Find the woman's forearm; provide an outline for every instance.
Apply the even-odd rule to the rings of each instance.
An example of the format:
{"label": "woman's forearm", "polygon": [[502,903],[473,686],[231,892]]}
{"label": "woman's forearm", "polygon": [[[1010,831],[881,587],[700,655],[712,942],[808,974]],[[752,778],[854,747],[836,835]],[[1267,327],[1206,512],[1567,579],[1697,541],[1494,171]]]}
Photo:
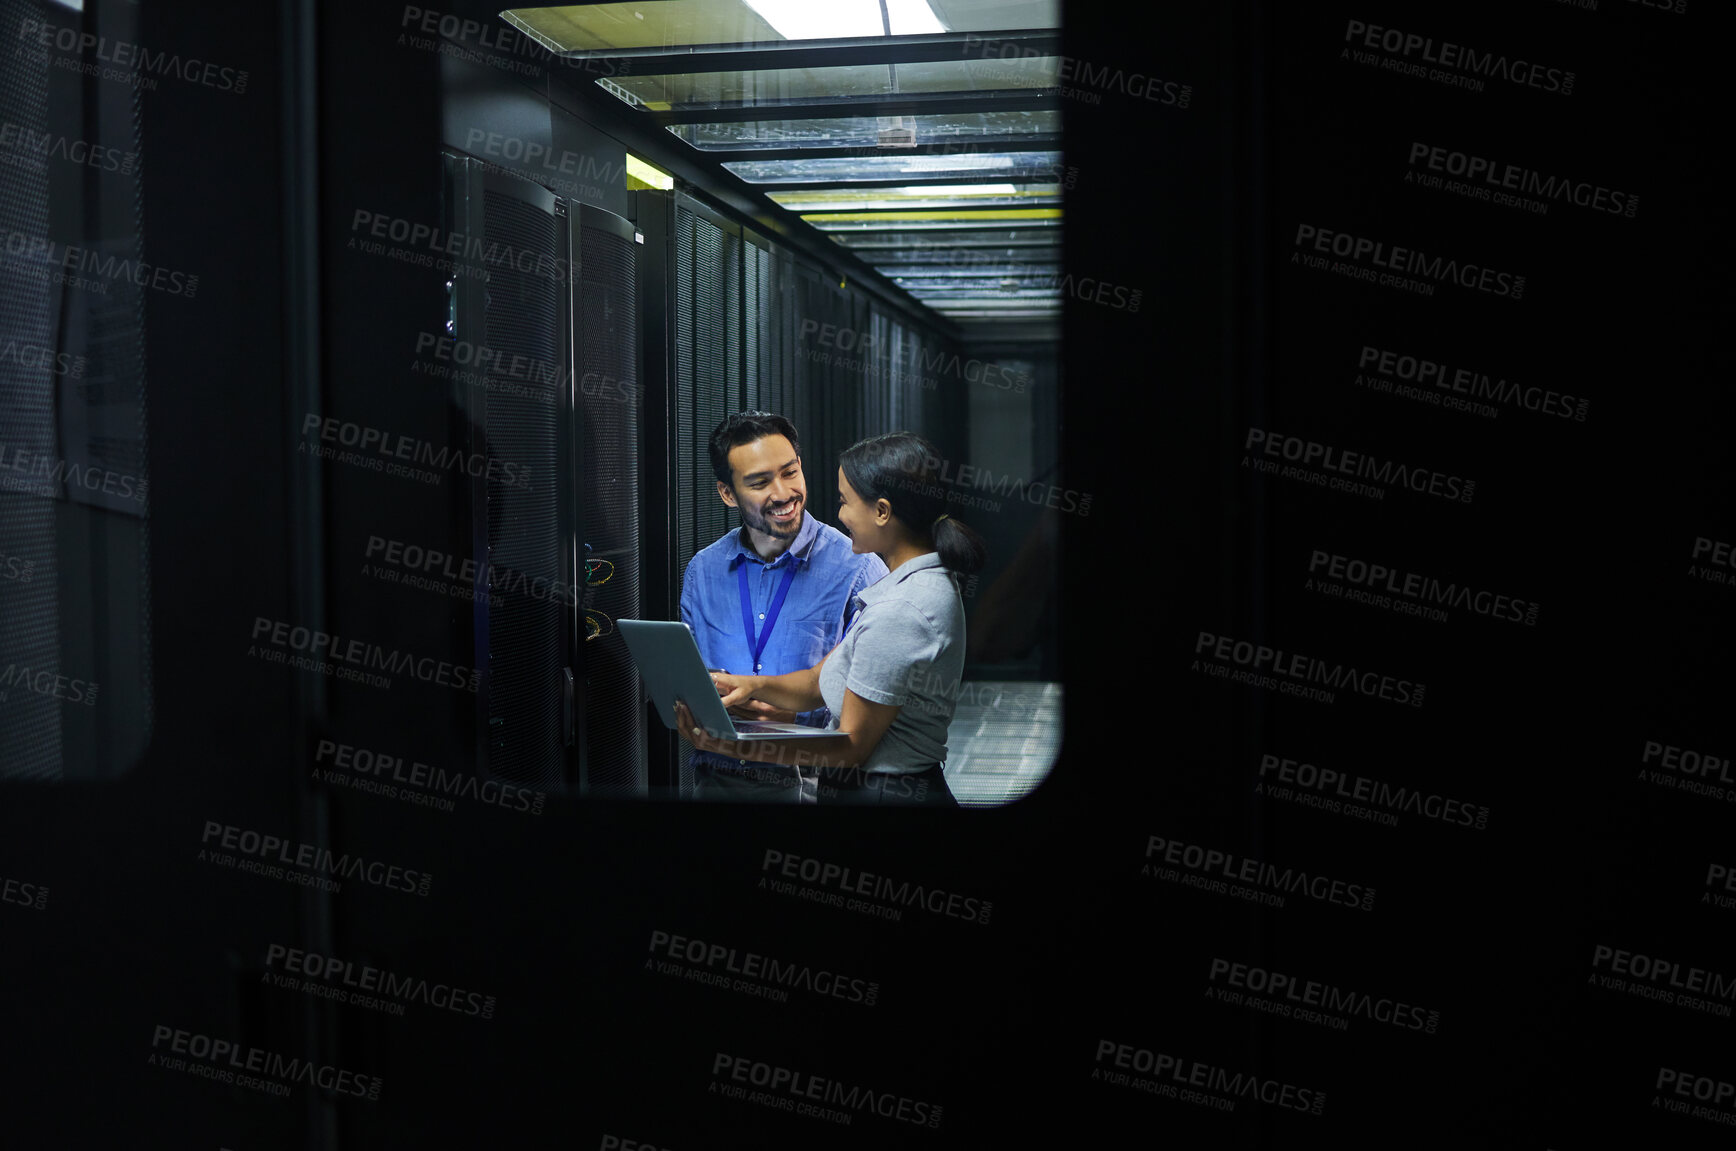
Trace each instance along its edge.
{"label": "woman's forearm", "polygon": [[752,692],[752,698],[795,712],[809,711],[822,706],[824,702],[819,689],[819,665],[815,667],[778,676],[757,677]]}
{"label": "woman's forearm", "polygon": [[[853,691],[846,690],[840,722],[841,736],[754,741],[750,739],[724,740],[696,726],[691,712],[681,700],[675,702],[676,719],[683,727],[682,733],[698,749],[745,761],[778,763],[829,770],[852,770],[865,765],[899,712],[901,706],[872,703],[863,699]],[[736,689],[754,689],[755,697],[771,703],[757,690],[764,685],[734,677]],[[781,680],[793,677],[766,677]]]}

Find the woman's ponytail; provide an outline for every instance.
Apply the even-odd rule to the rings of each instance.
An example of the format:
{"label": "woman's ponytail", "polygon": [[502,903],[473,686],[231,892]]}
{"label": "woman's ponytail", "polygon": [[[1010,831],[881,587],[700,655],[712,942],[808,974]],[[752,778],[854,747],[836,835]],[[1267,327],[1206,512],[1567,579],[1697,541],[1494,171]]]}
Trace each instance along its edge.
{"label": "woman's ponytail", "polygon": [[979,571],[983,566],[986,556],[986,548],[979,534],[958,519],[947,513],[941,515],[929,530],[942,563],[948,570],[969,574]]}

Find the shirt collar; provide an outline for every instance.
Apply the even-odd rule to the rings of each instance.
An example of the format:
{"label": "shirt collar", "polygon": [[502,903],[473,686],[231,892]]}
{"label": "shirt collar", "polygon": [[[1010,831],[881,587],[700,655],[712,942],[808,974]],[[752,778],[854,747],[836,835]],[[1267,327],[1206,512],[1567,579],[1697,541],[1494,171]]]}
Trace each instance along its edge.
{"label": "shirt collar", "polygon": [[892,573],[857,593],[857,598],[864,604],[872,603],[890,594],[893,586],[903,582],[921,571],[938,568],[944,571],[939,552],[930,552],[909,560]]}
{"label": "shirt collar", "polygon": [[803,508],[803,525],[789,547],[772,561],[765,561],[746,540],[747,531],[745,525],[737,529],[735,536],[738,547],[736,553],[731,557],[729,566],[732,570],[738,563],[749,559],[770,567],[779,567],[788,557],[793,562],[807,563],[810,553],[819,534],[820,523]]}

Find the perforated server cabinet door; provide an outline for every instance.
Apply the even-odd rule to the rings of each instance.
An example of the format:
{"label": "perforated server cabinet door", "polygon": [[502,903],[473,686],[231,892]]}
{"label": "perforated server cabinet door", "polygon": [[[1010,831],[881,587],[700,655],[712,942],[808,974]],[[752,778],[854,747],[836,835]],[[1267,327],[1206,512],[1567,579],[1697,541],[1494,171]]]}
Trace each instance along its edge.
{"label": "perforated server cabinet door", "polygon": [[575,205],[573,243],[578,265],[572,297],[578,443],[577,519],[581,536],[577,549],[584,616],[578,709],[582,726],[581,784],[583,794],[644,795],[647,787],[646,727],[641,682],[614,620],[641,617],[641,386],[639,381],[636,232],[631,222],[601,209]]}
{"label": "perforated server cabinet door", "polygon": [[[676,463],[677,536],[674,569],[682,574],[694,554],[719,538],[733,524],[733,514],[718,497],[708,449],[710,434],[726,415],[743,409],[745,344],[742,317],[742,274],[743,244],[740,228],[687,195],[676,194],[674,223]],[[681,794],[691,794],[691,746],[682,742]]]}
{"label": "perforated server cabinet door", "polygon": [[[151,506],[145,343],[146,292],[132,272],[145,266],[142,221],[141,105],[132,88],[51,64],[51,53],[31,49],[10,55],[0,73],[0,115],[11,159],[0,175],[0,397],[0,781],[27,780],[34,784],[115,779],[135,768],[149,744],[156,704],[150,574]],[[18,140],[76,142],[90,154],[126,155],[125,168],[69,162],[60,152],[37,158]],[[86,26],[121,41],[131,36],[137,14],[112,6],[88,13]],[[0,18],[13,28],[43,26],[45,5],[0,0]],[[178,268],[155,306],[181,307],[196,294]]]}
{"label": "perforated server cabinet door", "polygon": [[730,525],[728,509],[717,497],[707,446],[711,432],[726,415],[742,407],[741,239],[739,228],[685,196],[676,197],[675,247],[676,269],[676,359],[679,459],[678,486],[680,538],[675,568],[682,572],[694,553],[718,539]]}
{"label": "perforated server cabinet door", "polygon": [[530,182],[465,159],[454,162],[459,229],[473,255],[455,284],[454,337],[488,351],[486,372],[467,389],[462,405],[473,450],[486,458],[486,470],[472,481],[473,548],[486,576],[487,594],[475,598],[477,666],[483,670],[480,707],[486,711],[486,760],[491,776],[527,787],[559,791],[565,779],[562,723],[565,687],[561,650],[563,568],[559,516],[561,386],[570,376],[565,308],[570,278],[564,209],[552,193]]}

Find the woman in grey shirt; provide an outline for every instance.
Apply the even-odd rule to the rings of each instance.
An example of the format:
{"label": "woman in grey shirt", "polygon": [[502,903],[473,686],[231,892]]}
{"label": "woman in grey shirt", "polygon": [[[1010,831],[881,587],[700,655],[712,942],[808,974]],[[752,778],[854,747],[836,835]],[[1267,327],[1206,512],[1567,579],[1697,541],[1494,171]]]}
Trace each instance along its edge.
{"label": "woman in grey shirt", "polygon": [[861,441],[841,455],[839,519],[858,554],[873,552],[884,560],[890,573],[858,594],[859,609],[844,639],[814,668],[781,676],[713,675],[726,707],[754,699],[799,712],[825,704],[848,741],[795,739],[760,745],[716,739],[697,727],[685,705],[677,701],[677,716],[696,748],[738,758],[764,759],[769,745],[782,760],[819,768],[822,801],[957,806],[942,776],[947,730],[954,712],[965,657],[965,622],[956,576],[980,569],[985,551],[978,535],[947,512],[947,493],[938,476],[941,460],[926,439],[899,431]]}

